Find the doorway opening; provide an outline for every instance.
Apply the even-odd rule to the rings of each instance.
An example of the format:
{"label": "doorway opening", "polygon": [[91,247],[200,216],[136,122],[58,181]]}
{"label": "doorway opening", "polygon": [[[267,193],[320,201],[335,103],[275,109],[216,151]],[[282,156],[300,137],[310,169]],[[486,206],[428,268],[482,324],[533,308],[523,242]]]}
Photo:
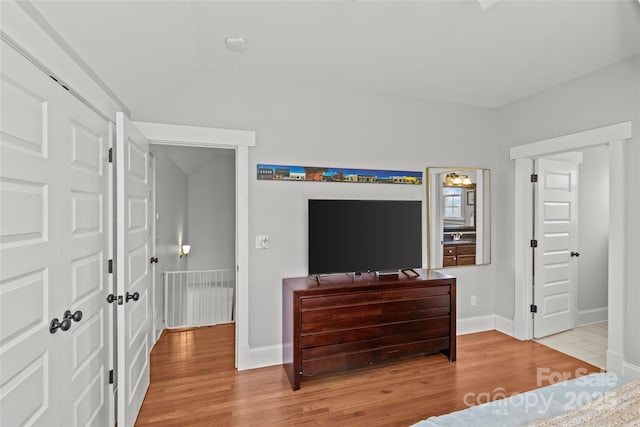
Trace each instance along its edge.
{"label": "doorway opening", "polygon": [[229,149],[235,151],[235,193],[236,223],[235,232],[236,252],[235,256],[236,284],[234,319],[235,319],[235,366],[239,371],[251,368],[251,356],[249,344],[248,317],[249,294],[248,287],[248,220],[248,191],[249,161],[248,157],[249,147],[254,147],[256,135],[255,131],[248,131],[148,122],[135,122],[135,124],[152,144],[173,146],[221,148]]}
{"label": "doorway opening", "polygon": [[153,296],[154,338],[157,341],[163,329],[174,330],[234,322],[236,285],[236,223],[235,184],[236,168],[235,150],[226,148],[204,147],[191,147],[151,144],[150,150],[153,157],[152,192],[153,200],[151,219],[154,231],[151,241],[154,254],[152,289]]}
{"label": "doorway opening", "polygon": [[626,268],[624,246],[625,224],[625,197],[626,191],[625,170],[625,143],[631,139],[631,122],[628,121],[535,142],[511,148],[510,157],[515,163],[516,190],[514,203],[515,219],[515,232],[514,265],[515,276],[514,303],[514,337],[528,341],[533,338],[533,323],[531,285],[533,276],[530,247],[532,216],[530,205],[533,196],[530,181],[530,176],[533,166],[533,159],[547,155],[586,149],[597,146],[606,146],[609,154],[609,214],[608,243],[607,344],[606,367],[609,372],[623,373],[624,318],[625,308],[624,272]]}
{"label": "doorway opening", "polygon": [[534,225],[533,235],[538,244],[533,253],[534,282],[532,299],[536,308],[533,318],[533,337],[540,343],[604,369],[606,365],[608,325],[607,321],[609,200],[609,155],[607,146],[597,146],[574,152],[537,158],[534,163],[537,180],[534,191]]}

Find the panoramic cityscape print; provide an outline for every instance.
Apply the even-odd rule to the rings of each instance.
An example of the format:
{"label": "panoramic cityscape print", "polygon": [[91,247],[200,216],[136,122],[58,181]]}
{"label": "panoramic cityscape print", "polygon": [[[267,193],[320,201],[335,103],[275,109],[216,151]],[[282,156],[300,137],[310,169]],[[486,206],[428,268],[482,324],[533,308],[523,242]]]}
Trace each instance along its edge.
{"label": "panoramic cityscape print", "polygon": [[330,182],[362,183],[399,184],[420,185],[422,182],[422,172],[416,171],[404,171],[338,168],[307,166],[291,166],[279,165],[257,164],[257,180],[301,181]]}

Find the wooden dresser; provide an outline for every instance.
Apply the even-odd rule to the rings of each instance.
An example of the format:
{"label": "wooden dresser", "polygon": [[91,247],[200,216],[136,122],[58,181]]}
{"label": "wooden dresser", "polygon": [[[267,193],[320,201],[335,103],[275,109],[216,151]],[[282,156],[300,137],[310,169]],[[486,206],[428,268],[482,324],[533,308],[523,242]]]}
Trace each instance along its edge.
{"label": "wooden dresser", "polygon": [[443,273],[419,269],[419,277],[411,278],[401,273],[399,279],[378,279],[375,274],[369,273],[358,276],[342,274],[323,276],[317,281],[315,277],[283,278],[283,364],[293,390],[299,389],[301,377],[364,367],[398,358],[441,351],[445,352],[451,361],[456,360],[456,279]]}

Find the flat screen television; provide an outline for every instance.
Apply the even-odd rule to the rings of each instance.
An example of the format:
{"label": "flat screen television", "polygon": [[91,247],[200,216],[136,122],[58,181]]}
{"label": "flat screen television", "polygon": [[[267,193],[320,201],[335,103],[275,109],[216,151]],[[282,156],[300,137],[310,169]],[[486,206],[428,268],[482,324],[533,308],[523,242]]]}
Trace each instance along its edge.
{"label": "flat screen television", "polygon": [[389,271],[422,267],[422,207],[420,201],[395,200],[344,200],[308,199],[308,253],[309,275],[351,272],[359,273],[368,272]]}

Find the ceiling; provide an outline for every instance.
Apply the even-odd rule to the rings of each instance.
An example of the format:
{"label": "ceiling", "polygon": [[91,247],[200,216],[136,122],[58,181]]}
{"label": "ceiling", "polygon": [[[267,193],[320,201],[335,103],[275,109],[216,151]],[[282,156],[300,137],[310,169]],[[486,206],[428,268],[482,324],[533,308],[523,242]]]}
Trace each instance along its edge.
{"label": "ceiling", "polygon": [[[211,79],[233,78],[267,84],[326,85],[370,92],[439,100],[489,107],[502,106],[640,53],[640,4],[637,0],[545,1],[502,0],[485,9],[476,0],[454,1],[255,1],[48,1],[32,1],[31,13],[38,12],[133,113],[151,103],[161,102],[161,96],[190,78],[206,76]],[[224,41],[229,35],[246,37],[248,48],[243,53],[227,50]]]}

